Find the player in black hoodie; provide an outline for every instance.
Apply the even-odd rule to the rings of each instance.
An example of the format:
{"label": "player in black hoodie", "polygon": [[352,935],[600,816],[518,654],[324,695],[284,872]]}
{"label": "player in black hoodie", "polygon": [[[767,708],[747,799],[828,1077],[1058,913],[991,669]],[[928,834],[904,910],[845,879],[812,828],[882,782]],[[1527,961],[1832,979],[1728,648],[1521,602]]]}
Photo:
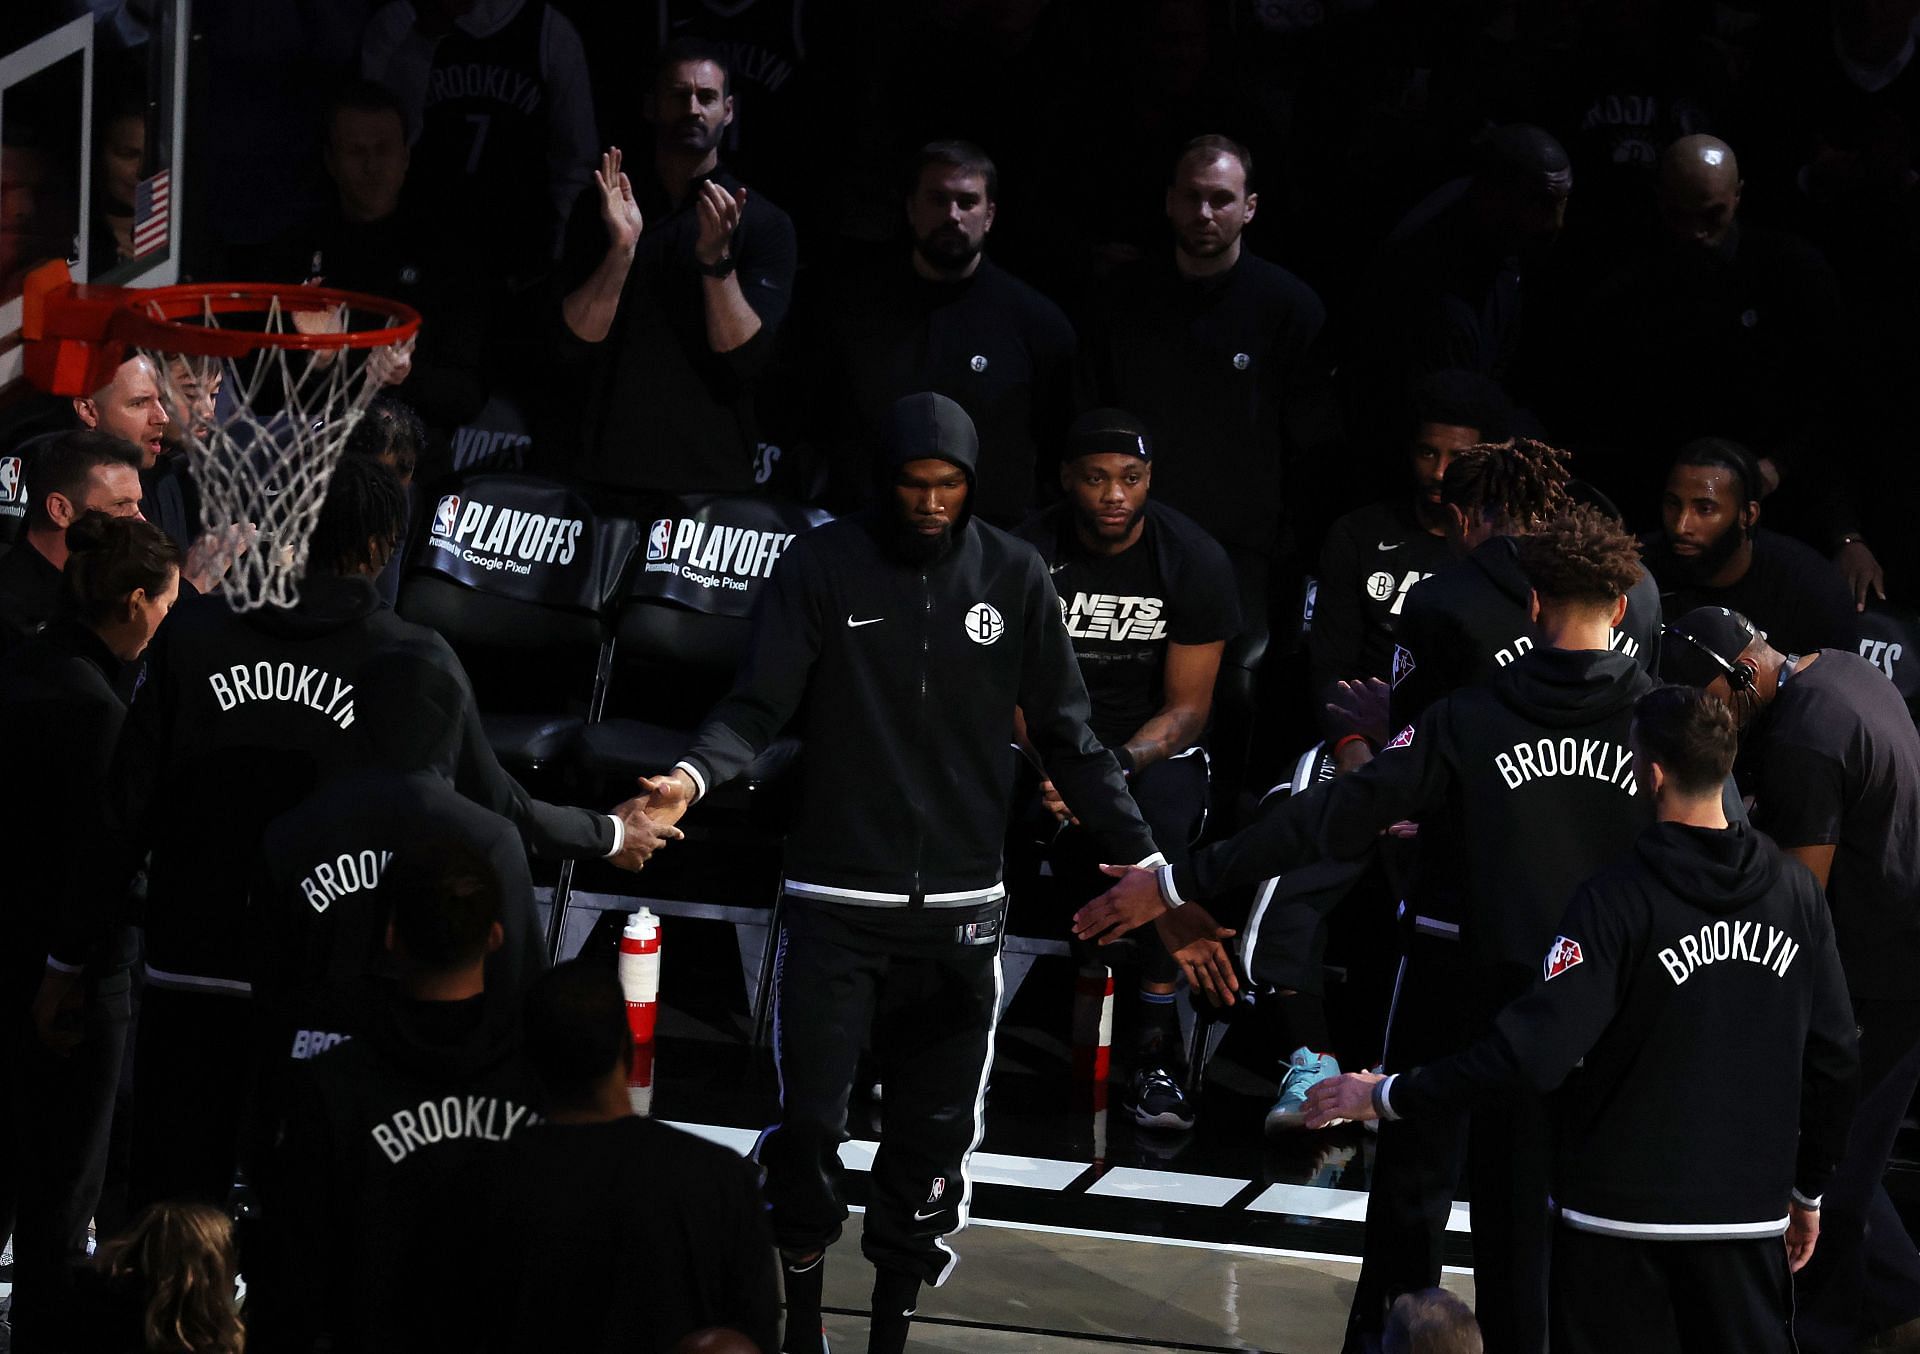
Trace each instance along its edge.
{"label": "player in black hoodie", "polygon": [[[1634,660],[1610,647],[1631,590],[1643,576],[1634,539],[1593,509],[1575,509],[1517,541],[1517,559],[1531,583],[1530,620],[1541,641],[1485,683],[1440,700],[1368,765],[1304,794],[1276,800],[1241,834],[1196,851],[1188,864],[1132,873],[1075,917],[1077,935],[1110,937],[1191,899],[1217,896],[1322,858],[1358,858],[1390,825],[1418,821],[1423,869],[1407,895],[1416,929],[1439,953],[1410,950],[1406,982],[1425,981],[1424,969],[1455,964],[1449,933],[1465,948],[1465,993],[1450,983],[1420,1010],[1396,1009],[1394,1030],[1426,1024],[1425,1041],[1464,1014],[1471,1034],[1535,982],[1536,965],[1576,884],[1627,849],[1652,812],[1632,780],[1628,734],[1633,703],[1652,683]],[[1481,1322],[1491,1351],[1540,1350],[1545,1340],[1548,1132],[1539,1098],[1517,1092],[1476,1104],[1471,1137],[1472,1217]],[[1375,1332],[1391,1297],[1437,1283],[1441,1237],[1457,1173],[1459,1120],[1382,1133],[1368,1220],[1367,1257],[1353,1311],[1357,1327]],[[1390,1067],[1418,1050],[1416,1027],[1390,1048]],[[1203,971],[1196,986],[1214,988]]]}
{"label": "player in black hoodie", "polygon": [[[1396,630],[1392,668],[1391,733],[1404,729],[1438,698],[1462,687],[1486,680],[1540,642],[1528,613],[1530,584],[1518,558],[1518,538],[1563,510],[1570,501],[1566,452],[1529,439],[1516,439],[1459,453],[1445,471],[1441,502],[1449,541],[1465,558],[1412,586]],[[1657,585],[1644,573],[1628,592],[1628,606],[1609,642],[1651,671],[1661,619]]]}
{"label": "player in black hoodie", "polygon": [[[998,957],[1005,904],[1001,857],[1013,783],[1011,746],[1016,706],[1049,779],[1110,860],[1160,860],[1115,759],[1088,729],[1089,700],[1045,565],[1030,546],[970,517],[976,439],[971,421],[955,402],[929,392],[900,399],[889,413],[883,450],[891,479],[880,508],[803,533],[783,554],[757,612],[751,652],[736,687],[709,718],[673,775],[652,780],[649,811],[672,823],[699,794],[741,772],[793,717],[804,746],[800,817],[787,841],[785,894],[775,980],[775,1051],[782,1078],[782,1117],[760,1143],[776,1236],[786,1264],[789,1351],[818,1351],[822,1259],[847,1214],[835,1188],[847,1103],[863,1038],[872,1029],[890,1126],[874,1164],[862,1247],[877,1269],[871,1350],[901,1350],[921,1282],[944,1282],[957,1258],[941,1238],[966,1226],[972,1193],[966,1162],[981,1136],[1000,980]],[[1196,944],[1225,964],[1209,917],[1161,930],[1171,952]]]}
{"label": "player in black hoodie", "polygon": [[[1737,748],[1733,718],[1718,701],[1687,688],[1667,687],[1639,699],[1632,724],[1633,774],[1659,821],[1640,835],[1632,855],[1596,875],[1576,893],[1542,962],[1544,985],[1500,1014],[1491,1033],[1455,1057],[1394,1076],[1351,1074],[1323,1082],[1309,1094],[1309,1125],[1454,1111],[1498,1088],[1526,1084],[1550,1093],[1558,1131],[1552,1193],[1560,1224],[1553,1239],[1552,1342],[1556,1354],[1785,1354],[1794,1349],[1789,1271],[1807,1264],[1819,1235],[1821,1199],[1845,1139],[1858,1057],[1852,1014],[1825,901],[1813,876],[1751,827],[1728,824],[1722,791]],[[1740,1148],[1690,1129],[1701,1103],[1739,1108]]]}

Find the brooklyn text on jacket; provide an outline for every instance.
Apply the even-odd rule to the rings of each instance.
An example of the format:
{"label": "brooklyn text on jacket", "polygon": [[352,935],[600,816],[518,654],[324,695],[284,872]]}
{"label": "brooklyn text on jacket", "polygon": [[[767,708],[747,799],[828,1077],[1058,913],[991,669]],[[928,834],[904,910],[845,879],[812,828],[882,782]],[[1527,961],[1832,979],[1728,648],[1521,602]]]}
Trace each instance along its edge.
{"label": "brooklyn text on jacket", "polygon": [[334,861],[318,863],[301,881],[301,889],[306,899],[317,912],[324,912],[332,902],[345,895],[374,889],[378,884],[385,866],[391,859],[392,851],[367,849],[356,852],[341,853]]}
{"label": "brooklyn text on jacket", "polygon": [[484,1095],[449,1096],[422,1101],[415,1108],[396,1111],[388,1121],[372,1126],[371,1136],[391,1163],[398,1164],[416,1150],[445,1141],[472,1139],[498,1142],[508,1140],[520,1126],[541,1121],[529,1108],[499,1097]]}
{"label": "brooklyn text on jacket", "polygon": [[1517,743],[1508,751],[1495,754],[1495,764],[1509,789],[1515,789],[1531,779],[1562,776],[1581,776],[1600,780],[1626,790],[1629,795],[1638,793],[1631,772],[1632,753],[1629,748],[1602,739],[1564,737]]}
{"label": "brooklyn text on jacket", "polygon": [[[1507,646],[1497,650],[1494,656],[1497,666],[1506,666],[1535,648],[1534,640],[1529,636],[1523,635],[1518,637]],[[1620,630],[1611,630],[1609,637],[1609,650],[1637,659],[1640,653],[1639,642]]]}
{"label": "brooklyn text on jacket", "polygon": [[323,713],[344,730],[353,724],[352,684],[319,668],[283,661],[276,663],[263,660],[253,664],[236,664],[224,671],[211,673],[207,676],[222,713],[248,702],[276,702],[301,704]]}
{"label": "brooklyn text on jacket", "polygon": [[568,565],[574,560],[585,523],[577,518],[554,517],[513,509],[498,509],[493,505],[448,494],[439,501],[431,524],[429,543],[433,548],[453,553],[467,563],[525,574],[537,563]]}
{"label": "brooklyn text on jacket", "polygon": [[1677,986],[1685,982],[1697,968],[1726,960],[1739,960],[1759,964],[1783,978],[1801,948],[1784,931],[1756,922],[1732,922],[1721,920],[1702,926],[1698,932],[1684,935],[1673,945],[1661,950],[1657,956]]}
{"label": "brooklyn text on jacket", "polygon": [[691,518],[661,518],[652,523],[647,540],[645,571],[675,574],[706,588],[722,587],[745,592],[751,580],[769,577],[782,552],[795,534],[708,523]]}

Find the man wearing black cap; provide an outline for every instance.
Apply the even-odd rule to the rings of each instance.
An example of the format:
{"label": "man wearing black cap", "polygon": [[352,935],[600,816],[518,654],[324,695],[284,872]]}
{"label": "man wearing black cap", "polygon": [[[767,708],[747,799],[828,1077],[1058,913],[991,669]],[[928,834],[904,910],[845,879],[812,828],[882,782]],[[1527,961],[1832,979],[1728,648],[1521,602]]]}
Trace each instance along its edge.
{"label": "man wearing black cap", "polygon": [[1804,655],[1782,655],[1745,617],[1722,607],[1690,611],[1669,629],[1662,650],[1663,676],[1705,688],[1732,707],[1742,727],[1741,777],[1754,797],[1753,821],[1809,868],[1825,889],[1860,1035],[1860,1103],[1838,1173],[1826,1196],[1823,1243],[1800,1283],[1795,1327],[1801,1348],[1815,1354],[1854,1349],[1862,1339],[1898,1332],[1901,1341],[1873,1348],[1920,1348],[1920,1259],[1881,1183],[1898,1128],[1920,1078],[1920,1001],[1914,998],[1913,975],[1920,966],[1920,736],[1903,702],[1878,668],[1846,649],[1820,649]]}
{"label": "man wearing black cap", "polygon": [[[1202,743],[1224,645],[1241,627],[1232,569],[1223,549],[1189,517],[1151,499],[1153,445],[1142,422],[1121,409],[1096,409],[1078,417],[1070,428],[1059,477],[1067,498],[1027,523],[1018,534],[1038,548],[1051,573],[1093,711],[1088,725],[1119,761],[1139,809],[1168,859],[1182,859],[1204,822],[1209,788],[1208,760]],[[1179,1130],[1191,1127],[1194,1115],[1181,1089],[1183,1056],[1174,1003],[1178,966],[1159,939],[1148,937],[1141,950],[1139,1027],[1128,1104],[1137,1124]],[[1083,834],[1069,831],[1053,843],[1055,873],[1066,874],[1070,857],[1083,877],[1099,864]],[[1043,803],[1064,824],[1073,818],[1051,782],[1041,781]]]}
{"label": "man wearing black cap", "polygon": [[[782,928],[775,973],[775,1050],[782,1083],[781,1117],[759,1143],[774,1228],[786,1268],[787,1351],[819,1354],[822,1260],[847,1215],[836,1188],[849,1094],[863,1039],[871,1030],[890,1126],[873,1165],[862,1247],[877,1269],[871,1351],[901,1351],[920,1285],[945,1281],[956,1259],[942,1238],[966,1225],[972,1196],[966,1161],[980,1140],[1001,979],[998,958],[1006,896],[1000,869],[1012,787],[1008,759],[1017,708],[1047,776],[1111,861],[1161,860],[1115,760],[1087,726],[1090,704],[1044,563],[1028,546],[971,517],[977,439],[971,419],[949,398],[926,392],[897,401],[883,425],[888,489],[876,508],[802,534],[782,556],[757,613],[750,655],[734,690],[710,716],[671,775],[650,780],[648,811],[671,823],[706,791],[738,774],[792,720],[804,746],[799,818],[788,838]],[[1211,917],[1168,917],[1168,948],[1225,963]]]}

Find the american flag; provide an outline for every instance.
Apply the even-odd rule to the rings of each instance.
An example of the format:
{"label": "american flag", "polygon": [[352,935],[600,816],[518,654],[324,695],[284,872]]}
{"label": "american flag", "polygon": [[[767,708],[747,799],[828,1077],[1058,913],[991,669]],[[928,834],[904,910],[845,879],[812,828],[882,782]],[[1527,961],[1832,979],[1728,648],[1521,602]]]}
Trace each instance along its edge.
{"label": "american flag", "polygon": [[135,191],[132,236],[134,256],[138,257],[165,245],[169,237],[170,203],[170,169],[161,169],[151,177],[138,183]]}

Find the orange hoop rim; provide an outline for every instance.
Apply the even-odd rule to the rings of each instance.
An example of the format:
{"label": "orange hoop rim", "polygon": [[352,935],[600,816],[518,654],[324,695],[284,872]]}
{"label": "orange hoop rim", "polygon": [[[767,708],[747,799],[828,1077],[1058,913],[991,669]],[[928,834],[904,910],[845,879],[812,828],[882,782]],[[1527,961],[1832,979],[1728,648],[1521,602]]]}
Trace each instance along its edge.
{"label": "orange hoop rim", "polygon": [[[108,337],[142,348],[194,356],[232,359],[266,348],[314,352],[369,349],[393,346],[415,336],[422,321],[419,312],[409,305],[370,294],[316,285],[257,283],[184,283],[146,289],[75,287],[79,300],[111,300],[115,307],[108,324]],[[315,333],[223,329],[194,323],[208,315],[261,313],[277,303],[285,310],[313,311],[347,307],[347,313],[362,310],[387,315],[387,324],[378,328]]]}

